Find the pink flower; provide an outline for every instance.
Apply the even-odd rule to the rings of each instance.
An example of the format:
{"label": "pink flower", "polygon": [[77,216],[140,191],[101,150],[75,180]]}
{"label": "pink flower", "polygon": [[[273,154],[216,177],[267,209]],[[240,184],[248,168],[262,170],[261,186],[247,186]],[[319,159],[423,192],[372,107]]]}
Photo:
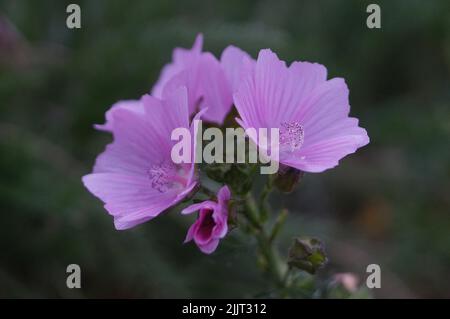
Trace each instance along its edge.
{"label": "pink flower", "polygon": [[179,202],[189,194],[197,184],[197,178],[194,169],[194,164],[174,164],[171,158],[171,149],[175,142],[171,140],[171,133],[174,128],[189,128],[194,137],[196,132],[190,126],[187,105],[187,95],[186,88],[180,88],[166,99],[162,100],[146,95],[140,99],[141,111],[137,112],[126,107],[117,107],[110,110],[107,115],[108,120],[108,129],[112,131],[114,140],[98,157],[92,174],[84,176],[82,180],[87,189],[104,202],[105,209],[113,216],[116,229],[127,229],[156,217],[163,211]]}
{"label": "pink flower", "polygon": [[338,273],[333,276],[333,282],[336,284],[342,284],[345,289],[352,293],[357,292],[359,283],[359,279],[355,274],[351,273]]}
{"label": "pink flower", "polygon": [[227,234],[228,228],[227,222],[228,218],[228,202],[231,196],[229,188],[225,186],[218,191],[218,202],[210,201],[206,201],[196,204],[191,205],[183,210],[181,214],[190,214],[199,210],[198,220],[189,228],[185,241],[185,243],[193,240],[203,253],[209,254],[215,251],[221,238],[222,238]]}
{"label": "pink flower", "polygon": [[202,52],[203,37],[199,33],[191,50],[176,48],[173,53],[172,62],[164,67],[162,71],[159,79],[152,90],[152,95],[159,97],[165,97],[178,88],[184,85],[188,90],[188,100],[189,114],[194,114],[197,108],[203,109],[208,108],[203,117],[207,121],[221,124],[232,106],[232,94],[227,83],[227,80],[218,60],[210,52]]}
{"label": "pink flower", "polygon": [[327,71],[325,67],[319,64],[306,62],[294,62],[288,67],[270,50],[266,49],[260,51],[255,67],[250,66],[246,69],[247,73],[238,88],[234,96],[234,102],[241,118],[237,120],[243,128],[279,128],[280,138],[279,161],[283,164],[308,172],[321,172],[337,165],[339,160],[345,156],[354,152],[359,148],[369,143],[366,130],[358,126],[358,119],[349,117],[350,107],[348,97],[349,91],[345,82],[342,78],[334,78],[327,81]]}
{"label": "pink flower", "polygon": [[222,124],[232,105],[232,97],[233,89],[240,77],[241,62],[245,58],[251,59],[246,53],[237,48],[230,46],[223,53],[221,63],[210,52],[202,52],[203,37],[200,33],[196,39],[192,49],[188,49],[176,48],[173,53],[172,62],[164,67],[157,82],[152,89],[152,95],[159,97],[163,97],[175,90],[181,86],[186,86],[188,90],[189,103],[189,111],[191,115],[198,108],[202,109],[209,108],[203,117],[206,121]]}

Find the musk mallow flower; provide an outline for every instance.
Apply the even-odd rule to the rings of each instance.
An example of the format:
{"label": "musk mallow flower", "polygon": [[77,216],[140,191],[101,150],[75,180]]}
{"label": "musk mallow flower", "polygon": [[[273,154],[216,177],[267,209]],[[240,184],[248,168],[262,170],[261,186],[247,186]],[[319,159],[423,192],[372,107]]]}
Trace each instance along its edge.
{"label": "musk mallow flower", "polygon": [[171,134],[174,128],[186,128],[190,130],[192,136],[196,136],[195,127],[189,123],[186,88],[181,87],[163,100],[145,94],[139,101],[141,110],[137,112],[134,108],[118,107],[111,109],[109,114],[108,129],[112,132],[114,140],[97,159],[92,173],[87,175],[82,178],[84,184],[90,192],[103,201],[105,209],[113,216],[116,229],[127,229],[156,217],[168,208],[183,200],[194,188],[198,181],[193,164],[195,152],[191,152],[192,160],[188,163],[174,164],[171,157],[171,150],[175,142],[171,140]]}
{"label": "musk mallow flower", "polygon": [[157,82],[153,87],[151,91],[154,96],[163,98],[181,86],[185,86],[188,91],[188,105],[190,114],[195,113],[197,109],[208,109],[203,116],[203,119],[210,122],[221,124],[232,106],[232,94],[227,84],[227,80],[219,62],[211,53],[202,51],[203,41],[203,36],[199,33],[191,49],[176,48],[173,52],[172,57],[172,62],[163,67],[159,78]]}
{"label": "musk mallow flower", "polygon": [[217,202],[210,200],[195,204],[189,206],[182,211],[182,214],[190,214],[198,211],[198,218],[189,229],[185,241],[185,243],[193,240],[200,250],[204,253],[209,254],[215,251],[221,239],[227,234],[228,228],[229,202],[231,195],[228,186],[223,186],[219,191],[217,195]]}
{"label": "musk mallow flower", "polygon": [[197,108],[203,109],[208,108],[203,117],[204,120],[218,124],[222,124],[227,114],[230,110],[232,106],[232,95],[237,84],[240,79],[242,60],[251,60],[247,53],[231,45],[225,49],[219,62],[210,52],[202,52],[203,38],[199,33],[191,49],[176,48],[173,53],[172,58],[172,62],[163,67],[159,79],[152,89],[152,95],[159,97],[163,97],[175,90],[182,85],[188,88],[188,102],[190,114],[194,113]]}
{"label": "musk mallow flower", "polygon": [[251,128],[279,128],[279,163],[307,172],[321,172],[337,165],[340,159],[349,154],[354,153],[358,148],[370,143],[366,130],[358,126],[358,119],[349,117],[349,91],[345,82],[342,78],[334,78],[327,81],[327,71],[324,66],[316,63],[302,62],[294,62],[288,67],[269,48],[260,51],[255,65],[245,68],[246,72],[241,81],[234,96],[234,102],[240,116],[237,121],[244,129]]}

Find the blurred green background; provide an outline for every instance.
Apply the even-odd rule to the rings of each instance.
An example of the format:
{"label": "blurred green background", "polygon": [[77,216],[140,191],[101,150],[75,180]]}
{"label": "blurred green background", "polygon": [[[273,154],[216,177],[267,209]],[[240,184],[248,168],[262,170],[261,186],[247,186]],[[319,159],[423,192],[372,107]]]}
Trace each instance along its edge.
{"label": "blurred green background", "polygon": [[[376,263],[382,267],[382,288],[372,292],[377,297],[450,297],[450,1],[376,1],[382,8],[382,29],[366,28],[368,1],[299,1],[295,0],[261,1],[228,0],[224,1],[30,1],[0,0],[0,297],[251,297],[266,289],[267,282],[255,266],[255,242],[233,231],[212,256],[204,256],[193,244],[181,245],[191,220],[173,211],[132,230],[117,232],[101,203],[83,188],[80,178],[91,170],[96,156],[111,139],[110,135],[93,130],[93,123],[103,123],[105,111],[117,100],[138,98],[150,89],[164,64],[170,61],[172,49],[177,46],[190,47],[198,31],[205,35],[205,49],[219,55],[228,44],[235,44],[255,56],[261,48],[272,48],[284,61],[305,60],[319,62],[327,66],[330,76],[344,77],[350,88],[351,114],[359,118],[371,138],[370,144],[342,161],[339,167],[321,174],[307,174],[295,192],[288,196],[276,195],[270,199],[274,207],[287,206],[290,212],[289,223],[279,244],[284,253],[294,235],[315,235],[326,243],[330,263],[321,273],[354,272],[365,282],[367,264]],[[66,289],[66,265],[77,263],[82,267],[82,289]],[[73,2],[81,5],[82,29],[66,29],[66,5]]]}

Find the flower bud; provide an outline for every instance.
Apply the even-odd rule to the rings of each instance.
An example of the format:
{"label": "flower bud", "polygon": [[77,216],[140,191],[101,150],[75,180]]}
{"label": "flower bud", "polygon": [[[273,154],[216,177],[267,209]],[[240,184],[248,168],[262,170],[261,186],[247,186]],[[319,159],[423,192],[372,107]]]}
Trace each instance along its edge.
{"label": "flower bud", "polygon": [[295,187],[303,176],[304,172],[292,167],[287,166],[283,165],[280,165],[280,168],[274,180],[274,184],[279,190],[283,192],[288,193],[292,192]]}
{"label": "flower bud", "polygon": [[294,241],[289,250],[288,261],[288,265],[291,267],[295,267],[305,271],[311,274],[315,274],[317,270],[324,266],[328,260],[326,256],[323,243],[319,240],[315,238],[295,238]]}

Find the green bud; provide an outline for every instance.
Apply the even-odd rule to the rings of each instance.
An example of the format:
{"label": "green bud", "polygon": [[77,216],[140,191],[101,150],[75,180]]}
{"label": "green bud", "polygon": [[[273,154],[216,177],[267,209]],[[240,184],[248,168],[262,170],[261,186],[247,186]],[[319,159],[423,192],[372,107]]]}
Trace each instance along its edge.
{"label": "green bud", "polygon": [[205,165],[203,169],[206,173],[209,178],[217,182],[221,183],[225,182],[225,177],[227,173],[231,168],[231,164],[221,163],[211,163],[213,164]]}
{"label": "green bud", "polygon": [[279,190],[283,192],[288,193],[292,192],[295,187],[303,176],[304,172],[292,167],[281,165],[279,170],[277,174],[274,179],[274,184]]}
{"label": "green bud", "polygon": [[294,241],[289,250],[288,261],[288,265],[305,271],[311,274],[315,274],[317,270],[324,266],[328,261],[325,252],[323,243],[319,239],[313,238],[295,238]]}
{"label": "green bud", "polygon": [[250,190],[252,186],[257,166],[256,164],[251,164],[237,163],[233,164],[223,163],[214,163],[203,166],[203,170],[209,178],[221,184],[226,184],[230,187],[233,194],[242,195],[247,194]]}

